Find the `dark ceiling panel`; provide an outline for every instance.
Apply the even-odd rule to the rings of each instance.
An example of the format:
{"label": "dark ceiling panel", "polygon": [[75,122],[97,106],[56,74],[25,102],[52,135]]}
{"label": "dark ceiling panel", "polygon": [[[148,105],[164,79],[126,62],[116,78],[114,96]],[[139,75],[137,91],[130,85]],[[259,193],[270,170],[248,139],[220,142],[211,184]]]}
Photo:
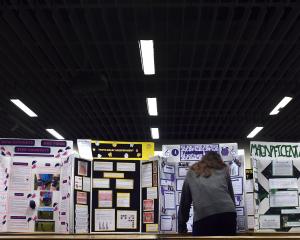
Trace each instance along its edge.
{"label": "dark ceiling panel", "polygon": [[[296,1],[170,1],[101,0],[85,1],[27,1],[2,1],[0,5],[0,86],[2,90],[0,97],[1,108],[0,135],[4,137],[50,137],[44,130],[49,127],[54,128],[68,139],[91,138],[114,140],[151,140],[150,126],[160,127],[161,141],[199,140],[204,139],[231,141],[245,140],[246,135],[258,124],[265,127],[259,135],[260,140],[299,140],[300,130],[299,111],[300,99],[299,87],[300,69],[300,3]],[[154,39],[156,75],[148,76],[143,75],[138,43],[140,39]],[[9,98],[20,98],[40,116],[36,119],[30,119],[9,102]],[[269,116],[269,112],[285,96],[292,96],[294,100],[277,116]],[[146,97],[157,97],[159,117],[147,116]]]}

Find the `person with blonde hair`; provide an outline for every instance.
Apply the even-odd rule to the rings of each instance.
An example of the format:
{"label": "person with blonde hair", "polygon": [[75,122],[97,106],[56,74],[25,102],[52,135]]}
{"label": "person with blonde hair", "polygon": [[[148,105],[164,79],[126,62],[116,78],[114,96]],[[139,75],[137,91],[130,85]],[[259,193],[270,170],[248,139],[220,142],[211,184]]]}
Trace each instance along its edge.
{"label": "person with blonde hair", "polygon": [[201,158],[202,159],[193,165],[191,167],[187,174],[183,185],[178,215],[178,229],[179,233],[187,233],[187,228],[186,224],[189,218],[190,205],[193,204],[194,213],[193,226],[193,236],[212,236],[235,235],[236,231],[236,214],[234,194],[230,177],[229,170],[219,154],[215,152],[209,152]]}

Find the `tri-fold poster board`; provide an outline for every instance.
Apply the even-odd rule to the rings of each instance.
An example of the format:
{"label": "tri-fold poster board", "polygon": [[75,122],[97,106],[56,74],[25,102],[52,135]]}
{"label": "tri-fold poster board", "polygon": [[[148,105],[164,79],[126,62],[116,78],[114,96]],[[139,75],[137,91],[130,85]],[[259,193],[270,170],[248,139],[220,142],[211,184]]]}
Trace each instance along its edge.
{"label": "tri-fold poster board", "polygon": [[300,216],[299,195],[300,181],[299,183],[300,173],[300,143],[282,142],[251,142],[250,146],[250,150],[253,167],[254,190],[255,204],[255,231],[299,231],[300,229]]}

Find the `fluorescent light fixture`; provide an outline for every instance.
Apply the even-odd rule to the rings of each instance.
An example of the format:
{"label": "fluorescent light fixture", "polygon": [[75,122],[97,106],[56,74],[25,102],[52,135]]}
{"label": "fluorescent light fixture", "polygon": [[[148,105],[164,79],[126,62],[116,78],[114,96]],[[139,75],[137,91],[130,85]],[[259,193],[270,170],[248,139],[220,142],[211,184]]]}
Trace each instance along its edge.
{"label": "fluorescent light fixture", "polygon": [[65,138],[56,131],[57,130],[51,129],[46,129],[46,131],[47,131],[53,136],[57,139],[61,139],[60,140]]}
{"label": "fluorescent light fixture", "polygon": [[255,127],[247,137],[248,138],[252,138],[256,136],[263,128],[264,127]]}
{"label": "fluorescent light fixture", "polygon": [[145,75],[151,75],[155,74],[154,57],[154,53],[153,40],[140,40],[139,43],[140,53],[141,61],[143,69]]}
{"label": "fluorescent light fixture", "polygon": [[18,99],[11,99],[9,100],[13,103],[28,115],[28,116],[33,117],[37,117],[37,114],[35,113],[21,101]]}
{"label": "fluorescent light fixture", "polygon": [[279,103],[270,113],[270,115],[274,115],[278,114],[280,109],[284,108],[292,99],[291,97],[284,97]]}
{"label": "fluorescent light fixture", "polygon": [[159,139],[159,129],[157,128],[151,128],[151,133],[152,139]]}
{"label": "fluorescent light fixture", "polygon": [[147,104],[148,114],[151,116],[156,116],[158,115],[157,106],[157,99],[155,98],[147,98]]}

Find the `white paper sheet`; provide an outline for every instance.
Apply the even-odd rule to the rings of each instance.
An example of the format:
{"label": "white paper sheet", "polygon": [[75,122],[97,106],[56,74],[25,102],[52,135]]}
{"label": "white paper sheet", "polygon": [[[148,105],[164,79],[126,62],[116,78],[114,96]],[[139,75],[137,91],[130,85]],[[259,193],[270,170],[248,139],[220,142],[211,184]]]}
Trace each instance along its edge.
{"label": "white paper sheet", "polygon": [[269,179],[269,188],[272,189],[298,189],[297,178],[272,178],[274,179]]}
{"label": "white paper sheet", "polygon": [[146,164],[142,164],[142,171],[141,175],[142,181],[142,185],[143,189],[145,187],[152,187],[152,163],[148,163]]}
{"label": "white paper sheet", "polygon": [[117,162],[117,171],[121,171],[134,172],[136,171],[136,163],[125,163]]}
{"label": "white paper sheet", "polygon": [[259,220],[260,228],[263,229],[280,229],[280,215],[260,215]]}
{"label": "white paper sheet", "polygon": [[115,209],[95,209],[95,231],[115,231]]}
{"label": "white paper sheet", "polygon": [[88,233],[89,231],[89,219],[88,206],[86,205],[80,205],[76,204],[75,209],[75,232],[78,233]]}
{"label": "white paper sheet", "polygon": [[32,183],[31,168],[29,165],[27,161],[14,161],[12,164],[11,168],[10,185],[10,190],[21,191],[30,191],[31,189],[30,190]]}
{"label": "white paper sheet", "polygon": [[96,179],[93,179],[93,188],[110,188],[110,179],[100,178]]}
{"label": "white paper sheet", "polygon": [[91,160],[93,159],[91,148],[91,140],[87,139],[78,139],[77,141],[78,151],[81,158]]}
{"label": "white paper sheet", "polygon": [[185,177],[189,169],[188,167],[178,167],[178,176],[181,177]]}
{"label": "white paper sheet", "polygon": [[98,161],[94,161],[94,171],[113,171],[113,162],[109,162],[103,161],[102,162]]}
{"label": "white paper sheet", "polygon": [[291,160],[273,160],[272,163],[272,172],[273,176],[293,176],[293,161]]}
{"label": "white paper sheet", "polygon": [[108,208],[112,207],[112,190],[99,190],[98,193],[98,207],[101,208]]}
{"label": "white paper sheet", "polygon": [[130,207],[130,193],[119,193],[118,191],[117,196],[117,207]]}
{"label": "white paper sheet", "polygon": [[254,216],[249,216],[247,217],[248,225],[248,229],[254,229],[255,223]]}
{"label": "white paper sheet", "polygon": [[246,187],[246,192],[254,192],[253,183],[253,179],[248,179],[250,180],[246,180],[246,184],[245,189]]}
{"label": "white paper sheet", "polygon": [[74,188],[77,190],[82,190],[82,185],[83,187],[82,182],[82,177],[76,176],[75,177],[75,181]]}
{"label": "white paper sheet", "polygon": [[133,189],[134,187],[134,180],[132,179],[116,179],[116,189]]}
{"label": "white paper sheet", "polygon": [[277,191],[274,193],[270,192],[270,207],[297,207],[299,206],[299,202],[298,191]]}
{"label": "white paper sheet", "polygon": [[118,210],[117,213],[117,229],[136,229],[137,227],[137,211],[136,211]]}
{"label": "white paper sheet", "polygon": [[231,178],[233,188],[235,196],[236,195],[242,195],[243,193],[243,179],[242,177],[238,177],[236,178]]}
{"label": "white paper sheet", "polygon": [[157,194],[158,196],[157,191],[157,187],[150,187],[152,188],[147,188],[147,199],[157,199]]}
{"label": "white paper sheet", "polygon": [[175,173],[175,166],[173,165],[167,165],[167,164],[163,167],[163,171],[164,173],[173,174]]}
{"label": "white paper sheet", "polygon": [[161,222],[160,220],[161,230],[164,231],[171,231],[172,229],[172,216],[166,215],[161,215],[161,220],[160,218]]}
{"label": "white paper sheet", "polygon": [[254,198],[253,193],[246,193],[246,201],[247,215],[254,215]]}
{"label": "white paper sheet", "polygon": [[82,190],[88,192],[90,192],[91,186],[91,179],[88,177],[83,177],[82,182],[83,183],[82,186]]}
{"label": "white paper sheet", "polygon": [[11,193],[9,197],[9,214],[19,216],[26,215],[27,210],[29,206],[29,202],[26,197],[24,193]]}
{"label": "white paper sheet", "polygon": [[175,209],[176,204],[175,199],[175,192],[171,191],[164,191],[164,205],[165,209]]}
{"label": "white paper sheet", "polygon": [[177,191],[181,191],[184,183],[184,179],[177,179],[176,182],[176,189]]}
{"label": "white paper sheet", "polygon": [[22,216],[14,215],[12,217],[11,215],[8,221],[8,231],[17,232],[28,232],[29,230],[29,225],[27,221],[27,217],[26,216]]}
{"label": "white paper sheet", "polygon": [[163,186],[172,186],[172,181],[167,179],[161,179],[160,181],[160,185]]}

